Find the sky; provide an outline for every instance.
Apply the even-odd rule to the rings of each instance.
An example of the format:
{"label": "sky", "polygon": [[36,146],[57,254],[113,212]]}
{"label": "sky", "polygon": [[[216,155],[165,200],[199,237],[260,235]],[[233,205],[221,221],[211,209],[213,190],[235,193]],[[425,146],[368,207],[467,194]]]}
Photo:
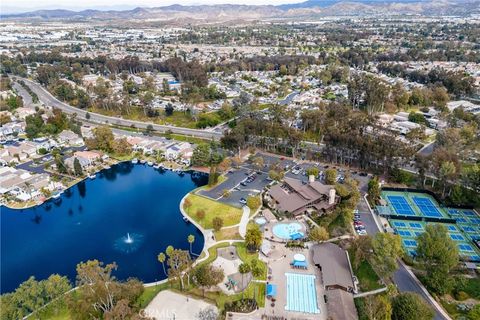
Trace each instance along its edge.
{"label": "sky", "polygon": [[306,0],[115,0],[83,0],[81,1],[75,0],[1,0],[0,10],[4,13],[25,11],[43,9],[68,9],[72,10],[95,9],[105,10],[109,9],[116,10],[120,10],[129,9],[137,7],[154,7],[165,6],[175,4],[189,5],[208,4],[222,4],[226,3],[239,4],[248,4],[252,5],[271,4],[276,5],[288,3],[302,2]]}

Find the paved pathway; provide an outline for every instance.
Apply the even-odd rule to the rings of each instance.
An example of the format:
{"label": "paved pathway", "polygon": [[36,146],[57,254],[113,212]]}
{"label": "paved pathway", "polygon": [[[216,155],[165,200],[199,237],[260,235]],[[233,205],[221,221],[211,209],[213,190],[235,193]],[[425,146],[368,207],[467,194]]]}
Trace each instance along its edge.
{"label": "paved pathway", "polygon": [[247,206],[243,206],[243,213],[242,217],[238,226],[239,228],[239,233],[242,238],[245,238],[246,232],[250,214],[250,208]]}

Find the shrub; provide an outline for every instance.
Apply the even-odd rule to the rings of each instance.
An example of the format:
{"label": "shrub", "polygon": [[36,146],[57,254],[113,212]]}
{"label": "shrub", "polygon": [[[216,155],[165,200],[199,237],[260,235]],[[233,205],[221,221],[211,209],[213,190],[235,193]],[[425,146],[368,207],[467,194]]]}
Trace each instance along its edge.
{"label": "shrub", "polygon": [[199,220],[203,220],[204,219],[206,214],[205,215],[205,211],[202,209],[198,209],[196,213],[196,216]]}
{"label": "shrub", "polygon": [[222,218],[218,217],[214,217],[212,221],[213,228],[215,231],[219,231],[223,226],[224,223]]}

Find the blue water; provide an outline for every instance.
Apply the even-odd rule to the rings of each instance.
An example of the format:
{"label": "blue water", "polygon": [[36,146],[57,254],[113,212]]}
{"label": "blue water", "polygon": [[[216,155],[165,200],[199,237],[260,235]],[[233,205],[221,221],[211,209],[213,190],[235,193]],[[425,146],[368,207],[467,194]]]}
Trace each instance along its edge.
{"label": "blue water", "polygon": [[279,238],[288,240],[289,238],[290,240],[292,235],[297,233],[302,234],[304,234],[300,232],[302,229],[302,225],[298,223],[294,222],[292,223],[282,223],[276,224],[272,229],[272,233]]}
{"label": "blue water", "polygon": [[[206,184],[208,176],[197,173],[186,173],[182,176],[170,171],[161,172],[145,165],[122,163],[99,173],[95,180],[88,179],[67,190],[57,201],[49,201],[38,207],[22,210],[14,210],[2,207],[0,216],[1,230],[1,292],[10,292],[32,275],[39,279],[43,279],[54,273],[68,276],[73,282],[75,278],[75,267],[79,262],[91,259],[97,259],[106,263],[117,262],[118,268],[114,275],[121,279],[136,277],[145,282],[157,281],[165,278],[161,264],[157,260],[158,253],[165,250],[168,245],[172,245],[176,248],[189,249],[187,238],[189,234],[194,234],[193,252],[199,254],[203,247],[204,240],[200,231],[194,226],[183,221],[179,208],[179,202],[184,195],[196,187]],[[132,243],[125,243],[129,232]]]}

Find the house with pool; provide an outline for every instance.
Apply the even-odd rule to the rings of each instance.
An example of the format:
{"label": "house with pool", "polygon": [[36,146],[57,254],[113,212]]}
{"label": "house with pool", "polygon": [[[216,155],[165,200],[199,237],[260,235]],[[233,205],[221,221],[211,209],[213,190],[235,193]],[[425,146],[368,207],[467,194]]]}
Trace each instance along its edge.
{"label": "house with pool", "polygon": [[288,213],[295,216],[304,214],[309,210],[315,210],[321,213],[326,213],[333,209],[340,199],[340,197],[336,195],[335,186],[331,185],[327,185],[315,180],[312,175],[306,183],[299,180],[287,177],[284,179],[283,183],[272,186],[266,195],[266,197],[272,207],[282,213]]}

